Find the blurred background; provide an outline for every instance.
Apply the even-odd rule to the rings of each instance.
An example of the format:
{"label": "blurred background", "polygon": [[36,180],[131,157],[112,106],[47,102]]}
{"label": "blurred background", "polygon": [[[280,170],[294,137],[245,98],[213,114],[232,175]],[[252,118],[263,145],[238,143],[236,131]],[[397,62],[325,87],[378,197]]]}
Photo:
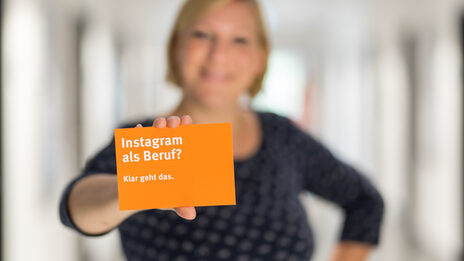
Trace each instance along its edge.
{"label": "blurred background", "polygon": [[[337,156],[361,170],[378,186],[386,201],[386,211],[380,245],[370,257],[369,261],[452,261],[463,260],[463,98],[463,66],[464,0],[261,0],[262,6],[271,33],[273,48],[264,88],[253,101],[254,108],[272,111],[291,118],[326,144]],[[98,238],[84,238],[60,224],[58,213],[58,203],[64,186],[78,174],[86,160],[111,139],[114,129],[119,123],[169,111],[180,99],[180,91],[165,82],[165,50],[168,35],[182,0],[2,0],[1,157],[1,255],[3,260],[19,261],[26,260],[124,260],[117,231]],[[327,260],[339,235],[343,213],[334,205],[308,193],[302,195],[316,238],[315,261]]]}

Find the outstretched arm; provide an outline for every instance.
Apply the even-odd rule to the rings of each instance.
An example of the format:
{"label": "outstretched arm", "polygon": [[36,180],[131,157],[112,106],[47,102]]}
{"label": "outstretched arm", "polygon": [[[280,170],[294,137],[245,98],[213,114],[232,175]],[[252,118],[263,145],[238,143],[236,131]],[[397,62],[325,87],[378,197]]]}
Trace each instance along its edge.
{"label": "outstretched arm", "polygon": [[[113,142],[103,150],[88,164],[88,168],[93,173],[82,177],[80,177],[68,185],[62,198],[60,205],[60,216],[63,224],[76,229],[80,233],[90,236],[96,236],[104,234],[116,227],[127,218],[140,211],[138,210],[131,210],[123,211],[119,210],[117,183],[114,167],[107,163],[110,161],[114,163],[114,144]],[[180,125],[193,123],[190,116],[183,116],[181,120],[178,116],[166,119],[162,117],[157,119],[152,123],[154,127],[162,128],[167,127],[174,128]],[[164,210],[173,210],[181,217],[188,219],[194,219],[196,215],[194,207],[180,207],[173,209],[161,209]],[[143,127],[139,123],[136,127]]]}

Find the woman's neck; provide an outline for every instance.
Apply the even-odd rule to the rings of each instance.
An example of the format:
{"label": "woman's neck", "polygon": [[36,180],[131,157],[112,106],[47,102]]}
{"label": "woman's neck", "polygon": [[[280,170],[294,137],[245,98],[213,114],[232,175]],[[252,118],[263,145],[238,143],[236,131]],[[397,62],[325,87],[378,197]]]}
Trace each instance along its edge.
{"label": "woman's neck", "polygon": [[248,109],[240,106],[238,102],[236,104],[228,106],[224,106],[220,108],[215,108],[214,110],[197,105],[193,102],[183,99],[173,112],[169,115],[175,115],[179,116],[186,115],[191,115],[194,124],[217,123],[229,122],[232,123],[232,132],[235,134],[240,133],[243,128],[247,125],[246,115],[249,111]]}

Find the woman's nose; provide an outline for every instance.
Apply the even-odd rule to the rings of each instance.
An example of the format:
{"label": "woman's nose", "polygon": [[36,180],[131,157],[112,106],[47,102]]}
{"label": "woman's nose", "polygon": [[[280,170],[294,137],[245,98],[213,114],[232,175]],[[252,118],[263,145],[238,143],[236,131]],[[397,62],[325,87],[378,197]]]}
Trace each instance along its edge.
{"label": "woman's nose", "polygon": [[213,39],[210,47],[209,54],[209,58],[210,62],[215,63],[219,63],[219,64],[223,63],[227,60],[229,53],[229,47],[226,41],[219,39]]}

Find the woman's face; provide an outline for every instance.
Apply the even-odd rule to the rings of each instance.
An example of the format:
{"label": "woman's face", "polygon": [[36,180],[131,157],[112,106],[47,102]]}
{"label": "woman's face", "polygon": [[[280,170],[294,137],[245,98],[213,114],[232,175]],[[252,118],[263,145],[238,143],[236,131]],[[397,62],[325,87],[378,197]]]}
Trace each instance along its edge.
{"label": "woman's face", "polygon": [[257,28],[252,11],[246,2],[232,2],[207,12],[194,24],[181,35],[176,51],[176,59],[185,96],[191,98],[205,106],[212,108],[223,106],[232,105],[237,102],[238,97],[245,92],[264,69],[265,52],[259,41]]}

